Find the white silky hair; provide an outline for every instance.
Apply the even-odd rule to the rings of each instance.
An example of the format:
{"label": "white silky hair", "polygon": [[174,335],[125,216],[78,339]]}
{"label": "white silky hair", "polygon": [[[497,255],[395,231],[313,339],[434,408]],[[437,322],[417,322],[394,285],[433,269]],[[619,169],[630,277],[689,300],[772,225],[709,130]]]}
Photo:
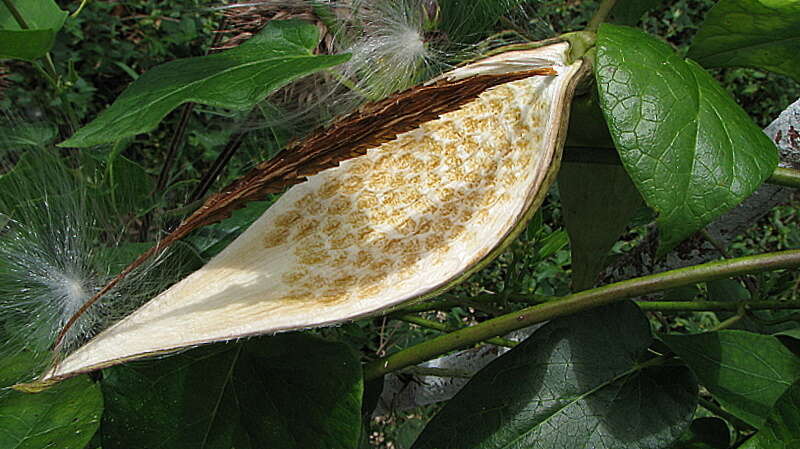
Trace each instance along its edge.
{"label": "white silky hair", "polygon": [[288,126],[297,130],[309,130],[325,124],[356,109],[363,103],[382,99],[393,93],[413,86],[450,68],[448,63],[452,55],[431,42],[425,29],[427,0],[353,0],[333,2],[295,1],[268,1],[262,2],[247,2],[241,6],[294,7],[301,5],[322,5],[333,11],[336,22],[324,40],[328,45],[327,51],[338,54],[349,54],[350,58],[347,62],[296,81],[269,96],[267,101],[273,113],[261,117],[251,126],[256,127]]}
{"label": "white silky hair", "polygon": [[28,352],[38,363],[27,376],[36,375],[52,360],[70,352],[106,327],[129,313],[175,280],[165,264],[166,256],[162,253],[133,273],[83,314],[68,331],[57,351],[53,351],[56,338],[70,319],[97,292],[116,275],[120,267],[118,252],[125,237],[125,226],[104,197],[93,189],[92,183],[104,176],[104,172],[87,169],[51,147],[31,147],[9,152],[10,156],[0,157],[0,289],[0,358]]}

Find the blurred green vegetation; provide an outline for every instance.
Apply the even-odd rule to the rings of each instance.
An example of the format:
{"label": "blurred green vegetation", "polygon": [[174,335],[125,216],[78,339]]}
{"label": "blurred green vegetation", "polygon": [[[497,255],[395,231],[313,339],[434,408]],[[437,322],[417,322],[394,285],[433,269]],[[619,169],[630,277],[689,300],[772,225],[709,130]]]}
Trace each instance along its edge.
{"label": "blurred green vegetation", "polygon": [[[59,96],[30,63],[5,61],[0,73],[0,126],[26,131],[29,141],[41,144],[58,142],[74,131],[63,106],[68,101],[81,125],[86,123],[112,102],[133,79],[156,65],[169,60],[207,54],[221,23],[221,15],[211,8],[220,2],[196,0],[137,0],[124,2],[92,1],[75,19],[68,19],[51,54],[60,73],[68,74],[71,86]],[[527,304],[519,298],[533,300],[569,293],[570,257],[557,190],[553,190],[528,228],[500,257],[447,295],[474,298],[479,305],[455,307],[448,313],[430,312],[423,316],[455,326],[483,321],[500,312]],[[205,107],[196,107],[189,116],[184,142],[166,192],[159,191],[152,207],[168,210],[184,207],[193,189],[246,120],[246,133],[241,147],[217,181],[218,187],[241,175],[246,168],[275,154],[295,133],[290,123],[275,122],[263,127],[261,119],[274,116],[274,110],[260,110],[248,118]],[[800,95],[800,85],[787,78],[751,69],[725,69],[712,72],[762,128]],[[435,336],[438,332],[395,320],[378,318],[315,331],[348,343],[368,358],[382,355]],[[501,23],[496,31],[523,18],[525,34],[539,39],[584,27],[598,2],[585,0],[553,1],[528,2],[524,13]],[[730,251],[740,255],[800,246],[800,195],[795,195],[790,204],[778,207],[741,236]],[[714,0],[675,0],[646,13],[638,25],[666,40],[679,49],[686,49]],[[123,143],[120,150],[125,157],[143,167],[153,181],[158,176],[170,141],[178,128],[181,112],[176,110],[154,132]],[[371,422],[370,437],[375,447],[400,449],[408,446],[425,421],[435,413],[436,406],[383,418]],[[708,329],[721,319],[710,313],[686,313],[672,316],[652,315],[654,326],[661,329]],[[775,298],[800,296],[796,275],[778,272],[759,275],[758,283],[763,295]],[[229,229],[238,229],[229,222],[202,231],[194,241],[203,257],[209,257],[220,245],[203,247],[201,242],[225,238]],[[648,232],[643,224],[630,228],[613,250],[618,254],[628,250]],[[155,233],[153,222],[143,219],[150,208],[144,208],[132,226],[145,227],[143,235]],[[490,305],[479,306],[480,296],[489,293],[497,295]],[[77,2],[61,0],[62,8],[73,10]],[[708,297],[706,287],[697,290],[698,297]],[[0,153],[15,143],[0,142]],[[129,229],[132,241],[142,234]],[[261,211],[267,202],[253,209]]]}

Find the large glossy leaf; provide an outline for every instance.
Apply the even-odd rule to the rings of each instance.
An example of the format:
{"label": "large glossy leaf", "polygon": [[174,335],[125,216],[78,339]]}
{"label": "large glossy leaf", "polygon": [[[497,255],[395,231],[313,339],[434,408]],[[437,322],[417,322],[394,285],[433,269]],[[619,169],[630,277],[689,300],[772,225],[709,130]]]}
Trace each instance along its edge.
{"label": "large glossy leaf", "polygon": [[637,307],[628,301],[548,323],[519,345],[484,368],[431,421],[413,447],[417,449],[555,449],[624,448],[663,448],[677,438],[689,424],[696,404],[697,385],[689,371],[683,367],[641,367],[640,363],[651,340],[649,324]]}
{"label": "large glossy leaf", "polygon": [[288,334],[232,345],[217,345],[198,349],[154,363],[138,363],[111,369],[104,372],[103,389],[107,403],[102,426],[104,449],[157,448],[182,449],[229,449],[233,447],[244,449],[351,449],[356,447],[360,433],[362,382],[360,365],[356,356],[344,345],[298,334]]}
{"label": "large glossy leaf", "polygon": [[113,141],[152,130],[171,111],[183,103],[192,102],[239,110],[250,109],[272,91],[301,76],[333,66],[347,60],[349,55],[314,55],[311,50],[317,45],[318,33],[316,26],[301,21],[289,20],[285,21],[272,21],[257,35],[238,47],[218,54],[175,61],[158,66],[140,77],[128,87],[112,105],[60,146],[67,147],[84,147]]}
{"label": "large glossy leaf", "polygon": [[572,257],[572,289],[576,291],[591,287],[604,266],[607,256],[613,245],[618,239],[634,214],[642,206],[642,199],[624,169],[620,166],[584,163],[564,163],[558,173],[558,184],[566,228],[569,234]]}
{"label": "large glossy leaf", "polygon": [[[103,407],[103,399],[99,387],[86,376],[81,376],[64,382],[46,391],[34,394],[11,391],[0,392],[0,446],[4,449],[38,449],[47,448],[70,449],[83,449],[90,440],[99,426]],[[29,353],[24,351],[0,356],[0,386],[6,387],[21,379],[20,374],[25,374],[36,365]]]}
{"label": "large glossy leaf", "polygon": [[727,410],[755,427],[760,427],[767,418],[770,410],[779,397],[800,377],[800,359],[793,354],[774,337],[736,330],[726,330],[717,332],[681,336],[669,335],[662,337],[664,342],[683,360],[689,365],[701,382]]}
{"label": "large glossy leaf", "polygon": [[766,422],[760,431],[743,445],[740,449],[791,449],[800,447],[800,381],[793,384],[777,401]]}
{"label": "large glossy leaf", "polygon": [[638,30],[614,25],[602,25],[598,36],[596,74],[602,108],[624,165],[648,205],[658,213],[658,222],[662,240],[661,254],[739,203],[751,193],[773,172],[778,160],[775,146],[713,78],[695,63],[677,56],[667,44]]}
{"label": "large glossy leaf", "polygon": [[721,67],[746,66],[768,70],[792,77],[800,82],[800,66],[797,62],[797,56],[800,50],[800,2],[793,0],[721,0],[710,10],[689,51],[688,56],[706,67]]}
{"label": "large glossy leaf", "polygon": [[0,3],[0,58],[11,58],[27,60],[33,60],[46,54],[52,46],[57,32],[63,25],[68,12],[60,9],[54,0],[25,0],[12,2],[27,25],[27,29],[22,28],[5,3]]}

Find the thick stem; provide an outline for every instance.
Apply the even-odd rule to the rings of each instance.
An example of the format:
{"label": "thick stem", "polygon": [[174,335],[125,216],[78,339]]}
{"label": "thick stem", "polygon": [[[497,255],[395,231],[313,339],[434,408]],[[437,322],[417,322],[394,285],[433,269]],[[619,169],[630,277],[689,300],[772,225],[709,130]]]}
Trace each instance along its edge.
{"label": "thick stem", "polygon": [[797,170],[788,168],[778,167],[767,180],[768,183],[785,187],[800,188],[800,170]]}
{"label": "thick stem", "polygon": [[617,0],[603,0],[594,15],[589,22],[585,30],[589,31],[596,32],[601,24],[606,20],[609,14],[613,8]]}
{"label": "thick stem", "polygon": [[796,267],[800,266],[800,250],[790,250],[708,263],[627,280],[580,292],[566,297],[560,300],[537,305],[492,319],[471,327],[462,329],[402,350],[392,355],[366,364],[364,368],[364,375],[366,380],[376,379],[387,373],[431,359],[454,350],[470,346],[476,343],[534,324],[633,297],[706,281],[726,278],[748,273]]}
{"label": "thick stem", "polygon": [[[455,328],[446,324],[422,318],[414,315],[409,314],[407,315],[402,315],[395,318],[398,320],[417,325],[422,327],[440,331],[443,332],[453,332],[462,328]],[[485,340],[488,343],[511,348],[517,345],[517,342],[500,337],[496,337]]]}

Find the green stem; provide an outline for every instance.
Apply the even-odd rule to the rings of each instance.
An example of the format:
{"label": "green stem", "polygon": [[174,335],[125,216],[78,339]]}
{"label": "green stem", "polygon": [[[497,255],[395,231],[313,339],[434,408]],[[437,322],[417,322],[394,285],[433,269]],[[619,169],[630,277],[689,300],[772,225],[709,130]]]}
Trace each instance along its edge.
{"label": "green stem", "polygon": [[800,170],[797,170],[788,168],[778,167],[766,181],[771,184],[795,188],[800,188]]}
{"label": "green stem", "polygon": [[[396,319],[423,327],[444,332],[453,332],[463,328],[452,327],[446,324],[426,319],[413,315],[403,315],[395,317]],[[487,339],[486,342],[492,344],[511,348],[517,345],[517,342],[503,338],[496,337]]]}
{"label": "green stem", "polygon": [[774,301],[755,301],[751,302],[745,301],[636,301],[637,305],[644,311],[672,312],[717,311],[736,311],[743,307],[747,310],[771,310],[800,309],[800,302],[772,300]]}
{"label": "green stem", "polygon": [[417,303],[406,306],[396,312],[401,315],[413,313],[418,313],[439,310],[450,310],[451,308],[459,306],[460,304],[457,299],[441,298],[431,300]]}
{"label": "green stem", "polygon": [[3,0],[3,2],[14,18],[20,27],[20,28],[26,30],[30,28],[19,11],[14,4],[12,0]]}
{"label": "green stem", "polygon": [[746,313],[744,309],[740,309],[738,313],[734,315],[723,321],[711,329],[711,333],[729,328],[738,322],[746,316]]}
{"label": "green stem", "polygon": [[788,268],[800,266],[800,250],[785,251],[718,261],[641,277],[619,282],[569,295],[560,300],[537,305],[492,319],[424,342],[400,351],[387,357],[372,361],[364,366],[364,375],[366,380],[376,379],[387,373],[431,359],[454,350],[470,346],[493,337],[503,335],[515,330],[555,318],[572,314],[592,308],[629,298],[705,281],[727,278],[747,273]]}
{"label": "green stem", "polygon": [[75,18],[81,13],[88,1],[89,0],[82,0],[77,10],[70,15],[70,18]]}
{"label": "green stem", "polygon": [[[456,295],[446,294],[434,299],[408,305],[397,310],[392,316],[401,315],[411,313],[418,313],[439,310],[447,311],[455,307],[463,306],[470,307],[492,314],[498,314],[497,302],[502,300],[501,296],[494,294],[483,294],[467,298],[460,297]],[[524,302],[533,303],[545,302],[545,300],[558,299],[553,297],[545,297],[541,295],[525,295],[520,300]],[[519,299],[514,296],[514,300]]]}
{"label": "green stem", "polygon": [[601,24],[606,20],[609,14],[613,8],[617,0],[603,0],[592,18],[587,25],[586,30],[589,31],[596,32]]}

